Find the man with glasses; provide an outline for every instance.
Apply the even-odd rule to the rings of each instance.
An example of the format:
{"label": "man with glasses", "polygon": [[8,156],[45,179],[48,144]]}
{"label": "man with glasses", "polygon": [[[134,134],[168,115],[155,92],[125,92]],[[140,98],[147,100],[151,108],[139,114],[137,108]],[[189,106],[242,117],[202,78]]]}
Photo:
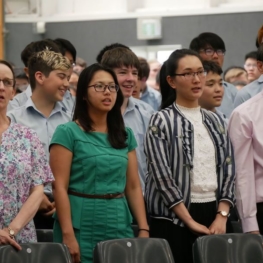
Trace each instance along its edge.
{"label": "man with glasses", "polygon": [[[190,44],[190,49],[191,49],[199,53],[199,54],[204,61],[212,61],[219,65],[222,69],[225,54],[226,50],[224,42],[219,36],[213,33],[203,33],[193,39]],[[223,81],[224,91],[224,95],[222,103],[220,107],[217,108],[228,117],[230,116],[234,108],[233,103],[235,99],[237,93],[237,89],[231,84]]]}
{"label": "man with glasses", "polygon": [[[247,66],[247,70],[248,74],[252,72],[258,72],[256,76],[251,74],[251,79],[252,77],[254,78],[259,77],[241,89],[238,93],[236,97],[234,102],[234,106],[236,107],[240,105],[254,96],[263,90],[263,44],[261,44],[258,49],[256,58],[252,60],[250,56],[246,60],[245,65],[245,69]],[[254,70],[257,65],[257,71]],[[245,57],[247,58],[248,55],[252,53],[252,52]]]}

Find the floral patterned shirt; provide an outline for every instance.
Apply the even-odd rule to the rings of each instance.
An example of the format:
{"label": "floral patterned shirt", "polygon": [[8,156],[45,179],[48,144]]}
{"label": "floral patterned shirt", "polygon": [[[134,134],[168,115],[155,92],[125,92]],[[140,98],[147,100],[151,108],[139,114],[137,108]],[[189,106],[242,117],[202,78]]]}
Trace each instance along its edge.
{"label": "floral patterned shirt", "polygon": [[[7,227],[17,215],[21,208],[28,198],[30,194],[30,190],[35,186],[50,183],[54,180],[51,170],[47,162],[45,152],[39,139],[34,131],[22,125],[11,122],[9,128],[3,132],[0,147],[0,229]],[[20,243],[33,242],[37,242],[35,227],[32,219],[18,234],[16,237],[16,241]]]}

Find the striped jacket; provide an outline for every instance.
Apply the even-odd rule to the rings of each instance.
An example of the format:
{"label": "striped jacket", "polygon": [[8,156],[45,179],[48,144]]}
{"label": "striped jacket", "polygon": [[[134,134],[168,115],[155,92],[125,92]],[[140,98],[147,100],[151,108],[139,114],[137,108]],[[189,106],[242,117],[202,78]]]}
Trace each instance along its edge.
{"label": "striped jacket", "polygon": [[[174,103],[171,106],[152,115],[146,135],[144,147],[147,159],[147,164],[148,172],[146,176],[146,184],[145,195],[148,211],[152,217],[170,219],[176,224],[183,226],[183,222],[176,217],[171,208],[182,201],[189,210],[191,204],[190,185],[190,176],[193,170],[194,142],[193,125],[187,120]],[[218,182],[217,197],[217,201],[228,200],[234,207],[235,199],[234,193],[235,183],[235,169],[232,145],[228,136],[225,122],[215,114],[201,108],[203,122],[209,133],[215,147],[217,180]]]}

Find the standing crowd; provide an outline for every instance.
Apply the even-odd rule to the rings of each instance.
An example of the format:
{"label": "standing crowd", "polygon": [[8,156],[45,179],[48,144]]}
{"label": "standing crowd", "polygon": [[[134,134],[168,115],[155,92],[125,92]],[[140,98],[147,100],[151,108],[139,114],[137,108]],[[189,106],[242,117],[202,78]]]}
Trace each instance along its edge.
{"label": "standing crowd", "polygon": [[229,233],[234,232],[230,220],[240,220],[244,233],[263,234],[263,126],[261,119],[263,100],[263,25],[257,35],[257,50],[244,55],[244,66],[234,66],[222,72],[226,48],[223,39],[214,33],[203,33],[194,38],[187,49],[175,50],[163,64],[138,57],[125,45],[117,43],[106,46],[97,54],[97,63],[88,66],[84,60],[77,57],[76,49],[70,41],[61,38],[41,40],[28,44],[21,53],[24,69],[17,69],[8,62],[0,59],[0,244],[10,244],[21,250],[20,243],[37,242],[36,229],[53,229],[54,242],[64,243],[68,246],[73,262],[92,263],[92,252],[97,243],[104,240],[133,237],[132,223],[138,224],[138,237],[144,238],[153,237],[166,239],[170,245],[175,261],[181,263],[193,263],[192,246],[198,236]]}

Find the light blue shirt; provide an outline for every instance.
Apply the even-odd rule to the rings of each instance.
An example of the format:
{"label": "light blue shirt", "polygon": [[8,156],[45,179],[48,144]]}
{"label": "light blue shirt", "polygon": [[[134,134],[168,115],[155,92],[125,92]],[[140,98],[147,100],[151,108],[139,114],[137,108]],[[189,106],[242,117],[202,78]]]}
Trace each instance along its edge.
{"label": "light blue shirt", "polygon": [[[61,106],[58,102],[48,118],[43,115],[35,106],[31,98],[29,98],[26,103],[22,106],[14,109],[8,112],[7,114],[11,119],[11,121],[17,123],[21,124],[30,128],[36,132],[42,144],[46,154],[48,161],[49,159],[49,145],[53,135],[58,125],[66,123],[71,120],[71,116],[66,112],[65,108]],[[45,188],[46,193],[52,190],[50,188]]]}
{"label": "light blue shirt", "polygon": [[220,111],[228,118],[229,118],[231,114],[234,109],[234,101],[238,91],[235,87],[235,86],[227,82],[223,82],[224,86],[224,96],[220,107],[216,108]]}
{"label": "light blue shirt", "polygon": [[223,113],[218,110],[217,109],[215,113],[222,118],[226,125],[227,127],[228,125],[229,119],[227,118],[226,117]]}
{"label": "light blue shirt", "polygon": [[161,103],[161,96],[160,92],[157,91],[152,88],[147,86],[144,92],[144,93],[141,94],[141,98],[140,99],[146,103],[147,103],[152,106],[152,108],[156,111],[158,111],[160,107]]}
{"label": "light blue shirt", "polygon": [[234,106],[236,107],[240,105],[251,98],[259,93],[263,90],[263,73],[258,79],[252,82],[245,86],[240,90],[238,92],[236,98],[234,102]]}
{"label": "light blue shirt", "polygon": [[[7,111],[20,107],[26,104],[27,100],[31,97],[32,93],[32,91],[30,85],[29,85],[25,91],[15,96],[13,100],[9,102],[8,106]],[[58,102],[67,110],[68,113],[73,114],[73,112],[75,104],[75,96],[74,98],[68,90],[65,93],[64,97],[62,102]]]}
{"label": "light blue shirt", "polygon": [[150,118],[154,111],[153,110],[149,111],[144,110],[140,105],[141,104],[136,102],[140,100],[133,99],[133,97],[129,98],[128,105],[123,115],[125,125],[133,130],[138,146],[136,149],[136,154],[137,156],[139,173],[141,185],[143,191],[144,193],[145,183],[145,176],[147,172],[146,157],[144,151],[144,137],[146,133],[148,126]]}
{"label": "light blue shirt", "polygon": [[138,107],[144,110],[150,114],[152,115],[152,114],[156,112],[152,107],[152,106],[139,99],[133,98],[135,97],[131,97],[130,96],[129,101],[131,101],[135,104],[139,106]]}

